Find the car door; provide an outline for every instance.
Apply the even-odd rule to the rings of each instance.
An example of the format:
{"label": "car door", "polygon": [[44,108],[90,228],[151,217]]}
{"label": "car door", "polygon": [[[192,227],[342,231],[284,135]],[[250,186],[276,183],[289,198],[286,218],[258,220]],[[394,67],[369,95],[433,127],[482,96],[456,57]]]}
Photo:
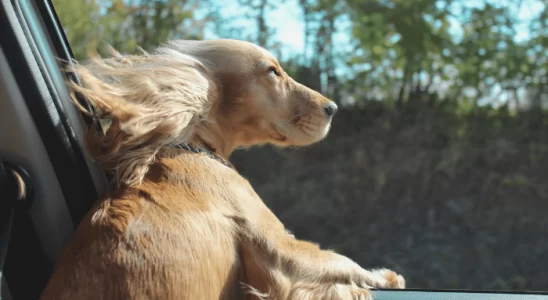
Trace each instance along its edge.
{"label": "car door", "polygon": [[[67,60],[71,55],[51,5],[50,1],[2,1],[0,8],[0,22],[2,30],[0,37],[0,156],[2,160],[24,168],[28,171],[31,184],[35,187],[31,207],[17,207],[12,215],[11,232],[8,243],[2,281],[2,293],[6,299],[10,293],[13,299],[37,299],[49,277],[56,259],[78,223],[104,188],[106,181],[100,169],[89,160],[82,151],[81,133],[86,125],[82,116],[77,113],[69,99],[64,83],[65,77],[61,71],[56,57]],[[7,229],[8,220],[4,219],[1,224]],[[5,197],[0,196],[1,201],[9,201]]]}

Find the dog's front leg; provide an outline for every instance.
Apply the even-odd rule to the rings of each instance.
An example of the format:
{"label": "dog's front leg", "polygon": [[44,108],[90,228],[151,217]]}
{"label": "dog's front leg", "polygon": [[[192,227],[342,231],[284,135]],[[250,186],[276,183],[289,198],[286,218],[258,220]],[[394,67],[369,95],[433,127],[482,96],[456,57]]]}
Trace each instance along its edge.
{"label": "dog's front leg", "polygon": [[295,300],[318,299],[371,299],[369,288],[404,288],[405,284],[403,277],[390,270],[384,269],[371,271],[365,270],[348,258],[331,251],[322,250],[315,244],[309,242],[298,240],[286,232],[282,224],[266,206],[261,202],[262,206],[257,204],[251,217],[241,220],[240,225],[242,240],[242,256],[246,273],[246,283],[252,295],[262,299],[288,299]]}

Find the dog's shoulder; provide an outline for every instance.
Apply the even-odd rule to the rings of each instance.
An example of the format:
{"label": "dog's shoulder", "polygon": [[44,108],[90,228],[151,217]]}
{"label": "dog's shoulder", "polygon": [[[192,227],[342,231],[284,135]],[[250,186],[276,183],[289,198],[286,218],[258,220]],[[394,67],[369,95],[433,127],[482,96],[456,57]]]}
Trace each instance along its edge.
{"label": "dog's shoulder", "polygon": [[202,191],[207,191],[215,194],[226,190],[244,188],[252,190],[249,181],[245,178],[235,169],[207,156],[206,154],[183,154],[179,157],[162,157],[158,159],[156,163],[151,166],[145,180],[163,185],[165,187],[170,186],[177,189],[193,190],[197,192]]}

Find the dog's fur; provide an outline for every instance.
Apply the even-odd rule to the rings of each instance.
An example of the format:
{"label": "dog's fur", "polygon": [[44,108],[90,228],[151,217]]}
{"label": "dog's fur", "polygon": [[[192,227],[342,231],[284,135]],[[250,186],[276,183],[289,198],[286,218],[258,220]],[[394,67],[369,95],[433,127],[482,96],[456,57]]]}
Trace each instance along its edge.
{"label": "dog's fur", "polygon": [[108,59],[96,57],[86,64],[73,67],[82,80],[82,87],[69,82],[70,91],[84,94],[96,109],[96,116],[110,122],[104,136],[92,130],[86,133],[87,150],[95,160],[114,175],[115,190],[99,201],[77,228],[74,238],[66,248],[41,299],[205,299],[370,299],[370,288],[404,288],[404,278],[387,269],[367,271],[346,257],[321,249],[315,244],[295,239],[266,206],[247,181],[233,169],[202,153],[195,153],[170,146],[185,143],[208,150],[227,160],[235,148],[267,143],[283,146],[308,145],[325,138],[332,120],[323,110],[330,100],[291,79],[269,52],[251,43],[232,40],[176,41],[160,47],[153,54],[118,55]]}

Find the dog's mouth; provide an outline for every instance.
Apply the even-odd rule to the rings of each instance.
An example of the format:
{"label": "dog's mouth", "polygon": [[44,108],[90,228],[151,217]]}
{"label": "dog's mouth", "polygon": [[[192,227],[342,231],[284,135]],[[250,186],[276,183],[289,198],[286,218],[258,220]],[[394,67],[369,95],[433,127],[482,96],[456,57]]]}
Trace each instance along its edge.
{"label": "dog's mouth", "polygon": [[297,146],[308,145],[317,142],[326,136],[330,127],[330,121],[326,124],[321,124],[310,122],[298,122],[292,121],[287,124],[272,124],[272,129],[271,138],[274,143],[287,146],[292,145]]}
{"label": "dog's mouth", "polygon": [[286,142],[287,140],[287,136],[283,134],[279,128],[275,125],[273,125],[273,129],[275,134],[273,137],[274,140],[278,142]]}

